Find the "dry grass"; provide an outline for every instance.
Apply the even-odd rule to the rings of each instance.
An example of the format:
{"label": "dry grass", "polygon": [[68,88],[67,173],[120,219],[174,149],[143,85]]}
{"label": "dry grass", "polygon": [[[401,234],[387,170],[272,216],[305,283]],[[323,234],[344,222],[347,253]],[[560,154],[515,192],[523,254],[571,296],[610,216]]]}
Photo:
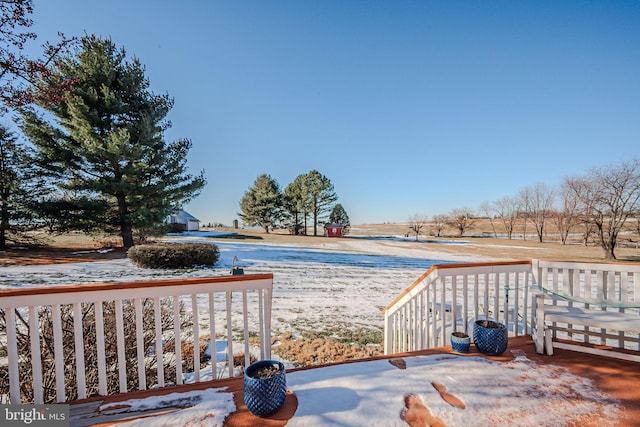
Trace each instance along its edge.
{"label": "dry grass", "polygon": [[[545,238],[545,242],[541,243],[530,236],[526,241],[521,239],[522,229],[516,229],[514,239],[494,238],[490,222],[485,219],[477,220],[473,228],[462,238],[454,236],[454,231],[450,230],[442,237],[420,235],[420,242],[410,241],[402,243],[407,247],[433,250],[444,253],[477,255],[505,259],[531,259],[585,261],[604,261],[602,248],[592,242],[586,246],[575,240],[565,245],[560,243],[551,225],[548,229],[549,233]],[[36,248],[8,250],[0,253],[0,265],[39,264],[126,258],[126,251],[117,245],[118,239],[108,236],[97,236],[78,233],[70,233],[58,236],[40,235],[43,245]],[[226,237],[225,240],[254,241],[269,244],[301,245],[321,247],[329,243],[337,250],[341,246],[348,250],[353,237],[374,236],[405,236],[409,231],[409,223],[375,224],[353,225],[347,238],[325,238],[321,236],[293,236],[282,230],[266,233],[260,230],[225,230],[238,232],[234,237]],[[640,262],[640,236],[630,232],[619,237],[620,246],[615,250],[619,262]],[[458,242],[463,241],[469,243],[464,245],[443,245],[436,242],[441,240]],[[372,245],[389,245],[383,240],[371,240]],[[103,253],[89,251],[107,248],[111,251]],[[502,231],[494,220],[498,234]],[[533,232],[533,227],[529,226],[528,233]]]}
{"label": "dry grass", "polygon": [[[576,239],[563,245],[550,225],[549,233],[541,244],[536,237],[528,236],[526,241],[522,239],[522,229],[516,229],[513,239],[491,237],[493,233],[490,222],[485,219],[476,221],[475,227],[462,237],[456,237],[454,231],[450,231],[441,237],[436,237],[429,235],[420,235],[418,243],[412,239],[401,244],[408,248],[417,248],[458,255],[465,254],[504,259],[540,259],[552,261],[583,261],[600,262],[604,261],[604,251],[592,241],[587,247]],[[349,251],[349,241],[366,236],[405,236],[409,231],[409,223],[388,223],[386,224],[368,224],[352,226],[350,234],[344,238],[329,238],[309,236],[295,236],[279,230],[267,234],[258,230],[238,230],[238,235],[228,240],[259,240],[263,243],[314,246],[322,247],[330,242],[334,250],[342,246]],[[640,262],[640,236],[630,232],[619,237],[620,246],[615,250],[619,262]],[[371,240],[371,245],[397,245],[397,242],[387,242],[383,240]],[[467,242],[463,245],[442,245],[440,241]],[[529,226],[527,233],[534,233],[533,227]],[[497,234],[502,231],[496,223]],[[424,230],[430,230],[428,225]]]}
{"label": "dry grass", "polygon": [[332,339],[326,339],[318,338],[312,339],[299,337],[295,339],[289,332],[276,338],[277,345],[272,348],[274,352],[284,359],[293,362],[295,366],[312,366],[325,364],[335,362],[342,362],[348,360],[355,360],[382,355],[383,351],[381,345],[365,345],[357,343],[348,343],[338,342]]}

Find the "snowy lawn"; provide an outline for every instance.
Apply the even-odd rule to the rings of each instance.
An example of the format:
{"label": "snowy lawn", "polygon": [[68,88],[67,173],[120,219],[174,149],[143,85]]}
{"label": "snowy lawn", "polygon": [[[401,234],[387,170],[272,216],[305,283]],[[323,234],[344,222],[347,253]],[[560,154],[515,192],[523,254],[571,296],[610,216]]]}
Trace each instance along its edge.
{"label": "snowy lawn", "polygon": [[[339,246],[334,239],[319,239],[319,246],[287,246],[217,240],[215,234],[199,232],[167,238],[179,242],[208,242],[217,244],[221,253],[221,259],[214,268],[182,270],[155,270],[136,267],[127,259],[81,263],[29,266],[15,266],[3,267],[0,288],[46,286],[106,282],[123,282],[183,277],[203,277],[229,274],[234,256],[238,256],[246,274],[274,273],[272,328],[274,334],[289,332],[294,334],[317,333],[339,334],[368,329],[381,332],[383,325],[382,309],[426,270],[436,263],[482,261],[486,258],[464,256],[454,260],[449,254],[446,258],[439,252],[408,248],[400,238],[395,240],[358,238],[341,240]],[[206,328],[207,318],[200,319]]]}
{"label": "snowy lawn", "polygon": [[[575,376],[563,368],[547,364],[541,365],[522,356],[508,362],[499,362],[471,356],[435,355],[405,358],[406,369],[398,369],[386,360],[339,365],[295,372],[287,374],[288,386],[298,397],[298,408],[293,419],[288,422],[287,426],[407,426],[400,416],[405,405],[404,396],[410,393],[419,396],[434,417],[439,418],[445,425],[473,427],[505,425],[520,426],[549,426],[578,425],[583,418],[597,415],[604,425],[614,425],[620,414],[618,402],[602,393],[587,379]],[[446,401],[431,383],[441,385],[464,406],[456,407]]]}
{"label": "snowy lawn", "polygon": [[[472,427],[506,425],[531,426],[554,426],[577,425],[590,417],[597,417],[602,425],[615,425],[621,414],[619,402],[604,394],[587,379],[573,375],[566,369],[548,364],[541,365],[521,355],[512,361],[500,362],[474,356],[433,355],[404,358],[403,370],[385,360],[380,360],[339,365],[287,373],[287,387],[297,396],[298,406],[294,416],[286,425],[293,426],[404,426],[405,396],[412,395],[425,406],[431,419],[437,418],[446,425]],[[222,425],[222,420],[236,409],[229,394],[219,388],[194,392],[174,393],[164,396],[116,402],[111,405],[133,411],[165,407],[175,411],[168,414],[146,418],[122,425],[133,426]],[[108,411],[110,407],[103,405],[100,411]]]}

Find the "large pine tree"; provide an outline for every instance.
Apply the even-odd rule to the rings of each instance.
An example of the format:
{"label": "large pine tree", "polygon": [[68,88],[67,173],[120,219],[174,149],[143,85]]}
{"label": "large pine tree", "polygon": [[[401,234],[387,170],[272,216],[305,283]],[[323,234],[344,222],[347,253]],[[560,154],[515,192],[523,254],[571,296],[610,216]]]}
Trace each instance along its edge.
{"label": "large pine tree", "polygon": [[153,227],[163,223],[168,214],[197,195],[206,182],[202,171],[197,177],[187,173],[186,159],[191,143],[187,138],[167,143],[162,133],[171,126],[166,117],[174,102],[168,95],[157,95],[151,92],[143,67],[135,57],[129,61],[123,48],[118,49],[111,40],[90,35],[82,38],[78,50],[57,62],[57,72],[54,78],[39,81],[38,85],[54,85],[58,82],[75,81],[75,90],[61,102],[54,105],[39,105],[48,112],[29,107],[21,111],[21,127],[36,148],[38,154],[34,160],[64,191],[64,198],[50,198],[47,202],[58,210],[67,228],[94,229],[110,232],[119,232],[125,247],[133,246],[133,230]]}
{"label": "large pine tree", "polygon": [[249,226],[259,226],[267,232],[277,226],[281,218],[282,197],[279,186],[276,180],[267,174],[261,174],[256,179],[252,187],[250,187],[244,195],[240,203],[241,212],[239,214],[245,224]]}
{"label": "large pine tree", "polygon": [[307,187],[310,201],[311,213],[313,217],[314,236],[318,236],[317,232],[318,224],[325,220],[338,198],[334,190],[334,186],[328,178],[316,170],[311,170],[306,176]]}
{"label": "large pine tree", "polygon": [[306,174],[297,176],[294,181],[285,187],[283,194],[283,204],[285,225],[289,228],[292,233],[296,235],[301,234],[307,234],[307,219],[310,209],[310,199],[306,179]]}

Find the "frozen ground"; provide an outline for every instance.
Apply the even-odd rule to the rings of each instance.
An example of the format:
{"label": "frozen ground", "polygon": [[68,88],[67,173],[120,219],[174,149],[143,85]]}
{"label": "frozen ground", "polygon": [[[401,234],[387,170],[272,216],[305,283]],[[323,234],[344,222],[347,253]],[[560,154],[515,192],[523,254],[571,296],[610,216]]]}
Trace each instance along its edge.
{"label": "frozen ground", "polygon": [[174,241],[204,242],[215,243],[220,248],[221,258],[214,268],[183,270],[153,270],[136,267],[127,259],[95,262],[31,266],[11,266],[1,268],[0,288],[47,286],[84,283],[132,281],[184,277],[199,277],[229,274],[233,258],[237,256],[246,273],[274,273],[272,327],[273,333],[288,332],[303,334],[307,331],[338,331],[347,328],[352,330],[367,329],[381,330],[383,325],[382,309],[427,269],[437,263],[480,261],[487,258],[468,256],[453,256],[435,251],[410,248],[403,239],[319,239],[316,246],[291,246],[230,241],[210,232],[195,232],[167,238]]}

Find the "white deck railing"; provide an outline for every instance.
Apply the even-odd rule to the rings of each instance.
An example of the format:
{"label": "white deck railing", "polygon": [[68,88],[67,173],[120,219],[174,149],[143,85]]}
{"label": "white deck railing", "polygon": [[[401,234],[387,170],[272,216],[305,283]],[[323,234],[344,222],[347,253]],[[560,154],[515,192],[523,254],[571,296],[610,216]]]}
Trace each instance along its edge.
{"label": "white deck railing", "polygon": [[[626,264],[552,262],[534,260],[507,262],[436,265],[423,274],[384,310],[385,316],[384,347],[385,354],[426,349],[450,344],[450,333],[454,331],[470,332],[476,319],[489,318],[506,324],[511,336],[530,334],[534,320],[531,294],[543,290],[562,294],[575,289],[590,297],[600,296],[603,301],[609,302],[609,306],[601,309],[625,311],[639,314],[637,308],[624,308],[640,304],[640,266]],[[586,328],[553,324],[553,336],[586,342],[593,342],[594,338],[600,343],[622,348],[639,350],[639,336],[617,331],[590,331]],[[565,304],[579,304],[575,300]]]}
{"label": "white deck railing", "polygon": [[450,333],[456,331],[468,332],[472,329],[474,320],[489,318],[506,324],[512,336],[530,333],[531,306],[527,303],[532,282],[531,261],[435,265],[423,274],[384,310],[385,317],[384,348],[385,354],[412,351],[442,346],[450,344]]}
{"label": "white deck railing", "polygon": [[[262,274],[124,283],[92,284],[9,290],[0,290],[0,325],[7,331],[0,339],[7,350],[8,391],[11,404],[26,401],[37,403],[54,400],[58,402],[126,391],[184,383],[187,371],[190,381],[200,382],[202,377],[217,378],[216,337],[226,342],[226,360],[229,377],[234,375],[233,356],[233,333],[244,342],[244,367],[250,364],[250,337],[258,337],[261,359],[271,358],[271,315],[273,274]],[[207,373],[201,370],[199,352],[202,334],[208,330],[212,361]],[[184,366],[183,361],[186,351],[193,351],[191,366]],[[87,384],[87,374],[97,379],[98,384]],[[108,349],[116,348],[116,354],[110,354]],[[117,342],[105,342],[105,337]],[[25,388],[26,377],[30,381]]]}
{"label": "white deck railing", "polygon": [[[582,308],[586,309],[628,313],[638,315],[638,326],[636,330],[640,330],[640,265],[620,263],[590,263],[533,261],[533,269],[538,287],[548,295],[547,301],[554,305]],[[546,326],[552,330],[554,337],[566,338],[575,341],[586,341],[590,343],[634,350],[640,350],[640,336],[635,333],[592,328],[554,322]]]}

